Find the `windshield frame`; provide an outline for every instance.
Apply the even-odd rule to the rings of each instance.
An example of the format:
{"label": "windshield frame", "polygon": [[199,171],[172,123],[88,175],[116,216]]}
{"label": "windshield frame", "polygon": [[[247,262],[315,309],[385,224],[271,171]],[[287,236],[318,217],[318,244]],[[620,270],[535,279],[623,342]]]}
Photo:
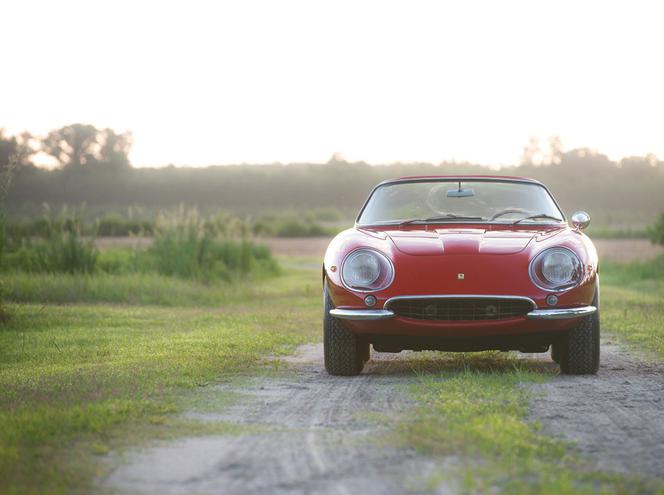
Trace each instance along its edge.
{"label": "windshield frame", "polygon": [[[488,182],[513,183],[533,185],[541,187],[549,196],[560,213],[561,222],[556,222],[552,221],[544,222],[533,221],[530,223],[518,223],[514,226],[524,227],[533,226],[556,226],[569,225],[566,216],[554,196],[546,186],[538,181],[528,179],[516,178],[504,178],[461,176],[450,176],[446,177],[420,177],[386,180],[376,185],[369,194],[358,214],[355,221],[355,227],[361,228],[366,227],[399,226],[403,220],[369,223],[363,224],[359,223],[360,218],[365,210],[371,198],[378,189],[384,186],[394,184],[402,184],[426,182],[448,182],[452,183],[465,182]],[[449,219],[432,221],[427,222],[423,220],[410,223],[409,225],[423,225],[447,223],[464,224],[512,225],[514,221],[499,221],[458,219],[450,218]]]}

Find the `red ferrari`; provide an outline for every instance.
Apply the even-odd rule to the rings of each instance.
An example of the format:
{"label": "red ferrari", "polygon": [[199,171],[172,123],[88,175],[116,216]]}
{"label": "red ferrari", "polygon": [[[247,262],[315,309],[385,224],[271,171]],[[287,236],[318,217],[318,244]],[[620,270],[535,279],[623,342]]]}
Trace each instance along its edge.
{"label": "red ferrari", "polygon": [[324,317],[324,355],[326,372],[335,375],[359,375],[370,354],[370,344],[378,352],[399,352],[403,350],[443,350],[448,351],[515,350],[531,353],[551,351],[552,358],[565,374],[594,374],[598,371],[600,346],[598,255],[592,241],[580,231],[589,225],[589,216],[584,212],[573,213],[570,226],[550,191],[542,183],[527,178],[487,176],[438,177],[407,177],[380,183],[373,190],[358,215],[355,226],[338,234],[328,246],[323,265]]}

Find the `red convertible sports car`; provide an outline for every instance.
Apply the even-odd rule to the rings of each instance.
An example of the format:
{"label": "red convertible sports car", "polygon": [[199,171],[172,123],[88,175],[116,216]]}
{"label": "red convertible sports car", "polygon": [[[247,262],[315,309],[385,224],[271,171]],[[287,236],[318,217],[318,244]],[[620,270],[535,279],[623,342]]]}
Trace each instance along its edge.
{"label": "red convertible sports car", "polygon": [[598,257],[592,241],[580,231],[589,225],[589,216],[583,211],[571,215],[571,227],[549,190],[539,182],[527,178],[487,176],[407,177],[380,183],[373,190],[358,215],[355,226],[338,234],[328,246],[323,265],[324,315],[324,353],[326,370],[333,375],[359,375],[370,354],[370,344],[379,352],[399,352],[403,350],[444,350],[448,351],[515,350],[526,352],[546,352],[550,346],[552,358],[565,374],[594,374],[599,368],[599,292]]}

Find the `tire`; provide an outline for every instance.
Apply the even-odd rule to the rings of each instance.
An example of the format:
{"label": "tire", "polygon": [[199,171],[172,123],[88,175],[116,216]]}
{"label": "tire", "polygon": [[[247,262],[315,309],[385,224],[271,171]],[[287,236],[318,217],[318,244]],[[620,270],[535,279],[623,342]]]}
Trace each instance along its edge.
{"label": "tire", "polygon": [[361,373],[364,363],[369,357],[369,344],[361,341],[358,337],[347,329],[342,320],[332,317],[328,312],[334,308],[328,292],[327,282],[325,280],[323,294],[323,306],[324,310],[323,321],[324,343],[324,362],[327,373],[331,375],[344,376],[354,376]]}
{"label": "tire", "polygon": [[369,362],[370,358],[370,353],[371,347],[369,343],[364,344],[360,342],[361,349],[363,353],[362,360],[363,363]]}
{"label": "tire", "polygon": [[552,344],[551,345],[551,358],[555,363],[560,364],[560,355],[562,351],[562,344],[558,343],[554,343]]}
{"label": "tire", "polygon": [[[559,344],[556,344],[556,350],[554,354],[559,355],[559,362],[562,374],[575,375],[596,374],[599,368],[600,360],[600,324],[599,309],[596,296],[594,303],[598,308],[596,313],[583,319],[581,323],[567,335],[565,339]],[[558,345],[560,348],[558,353]]]}

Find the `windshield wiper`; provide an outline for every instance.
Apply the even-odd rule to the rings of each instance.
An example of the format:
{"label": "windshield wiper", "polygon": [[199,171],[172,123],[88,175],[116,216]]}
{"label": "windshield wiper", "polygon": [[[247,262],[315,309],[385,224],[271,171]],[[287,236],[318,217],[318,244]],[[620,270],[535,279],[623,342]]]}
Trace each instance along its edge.
{"label": "windshield wiper", "polygon": [[484,217],[474,216],[465,216],[453,214],[450,213],[442,216],[438,216],[430,217],[423,219],[417,218],[401,221],[398,226],[402,226],[418,222],[426,223],[429,222],[433,222],[451,219],[472,220],[484,220]]}
{"label": "windshield wiper", "polygon": [[526,220],[535,219],[540,219],[538,218],[554,220],[558,222],[562,222],[562,219],[546,214],[542,213],[538,214],[524,217],[517,220],[512,223],[512,225],[514,225]]}

